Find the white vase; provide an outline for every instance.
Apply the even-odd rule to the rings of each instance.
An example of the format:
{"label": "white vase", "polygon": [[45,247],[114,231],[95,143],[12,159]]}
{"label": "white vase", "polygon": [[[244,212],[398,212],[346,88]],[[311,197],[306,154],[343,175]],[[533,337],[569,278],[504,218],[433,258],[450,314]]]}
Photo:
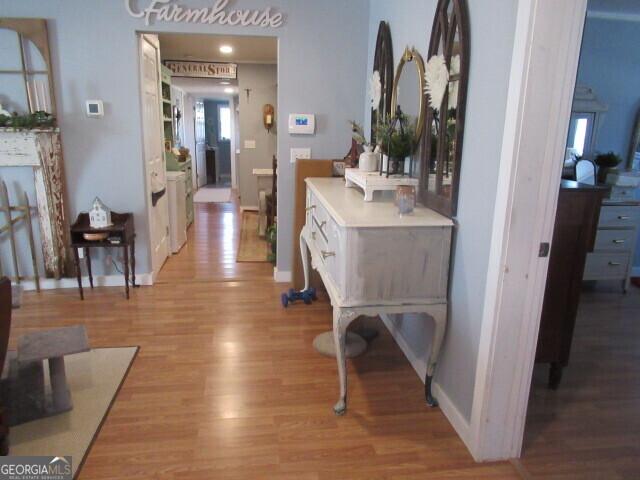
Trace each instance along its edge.
{"label": "white vase", "polygon": [[372,151],[372,146],[364,146],[365,151],[359,155],[359,170],[367,172],[377,171],[378,167],[379,154]]}

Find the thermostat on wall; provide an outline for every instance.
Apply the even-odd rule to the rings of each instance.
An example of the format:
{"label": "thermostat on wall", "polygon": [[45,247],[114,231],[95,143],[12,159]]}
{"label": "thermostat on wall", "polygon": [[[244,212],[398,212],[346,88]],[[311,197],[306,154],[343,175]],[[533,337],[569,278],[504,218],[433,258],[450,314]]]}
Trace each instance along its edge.
{"label": "thermostat on wall", "polygon": [[288,129],[290,134],[302,134],[311,135],[315,133],[315,114],[290,114],[289,117]]}
{"label": "thermostat on wall", "polygon": [[87,116],[92,117],[103,117],[104,115],[103,104],[103,100],[86,100],[86,112]]}

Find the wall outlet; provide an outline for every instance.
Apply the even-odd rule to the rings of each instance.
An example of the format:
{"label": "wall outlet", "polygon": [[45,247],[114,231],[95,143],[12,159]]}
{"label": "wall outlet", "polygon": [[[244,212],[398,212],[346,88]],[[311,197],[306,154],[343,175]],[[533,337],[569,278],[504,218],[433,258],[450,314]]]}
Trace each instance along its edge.
{"label": "wall outlet", "polygon": [[244,148],[247,149],[255,149],[256,147],[256,141],[254,140],[245,140],[244,143]]}
{"label": "wall outlet", "polygon": [[297,159],[310,159],[311,157],[311,148],[291,148],[290,151],[290,161],[291,163],[295,163]]}
{"label": "wall outlet", "polygon": [[78,255],[79,259],[84,259],[84,248],[79,248],[78,251]]}

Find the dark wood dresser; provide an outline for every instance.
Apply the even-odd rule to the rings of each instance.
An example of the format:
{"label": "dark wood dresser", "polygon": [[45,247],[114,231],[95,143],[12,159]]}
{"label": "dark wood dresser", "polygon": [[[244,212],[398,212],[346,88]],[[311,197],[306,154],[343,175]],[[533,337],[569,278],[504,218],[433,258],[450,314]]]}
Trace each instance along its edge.
{"label": "dark wood dresser", "polygon": [[602,201],[609,194],[609,187],[588,185],[563,179],[560,190],[548,270],[536,356],[536,363],[550,363],[549,387],[553,389],[557,388],[561,379],[562,369],[568,364],[587,253],[593,251]]}

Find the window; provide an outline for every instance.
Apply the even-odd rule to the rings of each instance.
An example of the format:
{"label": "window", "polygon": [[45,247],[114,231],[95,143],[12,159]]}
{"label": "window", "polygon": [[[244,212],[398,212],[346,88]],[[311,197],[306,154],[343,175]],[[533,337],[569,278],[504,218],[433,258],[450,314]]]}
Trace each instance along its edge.
{"label": "window", "polygon": [[219,125],[218,126],[218,140],[221,141],[226,140],[230,140],[231,134],[231,111],[229,105],[220,105],[218,108]]}
{"label": "window", "polygon": [[586,156],[590,156],[593,152],[590,151],[592,143],[592,139],[594,123],[594,114],[590,113],[578,113],[574,112],[571,117],[567,147],[574,155],[579,157]]}

